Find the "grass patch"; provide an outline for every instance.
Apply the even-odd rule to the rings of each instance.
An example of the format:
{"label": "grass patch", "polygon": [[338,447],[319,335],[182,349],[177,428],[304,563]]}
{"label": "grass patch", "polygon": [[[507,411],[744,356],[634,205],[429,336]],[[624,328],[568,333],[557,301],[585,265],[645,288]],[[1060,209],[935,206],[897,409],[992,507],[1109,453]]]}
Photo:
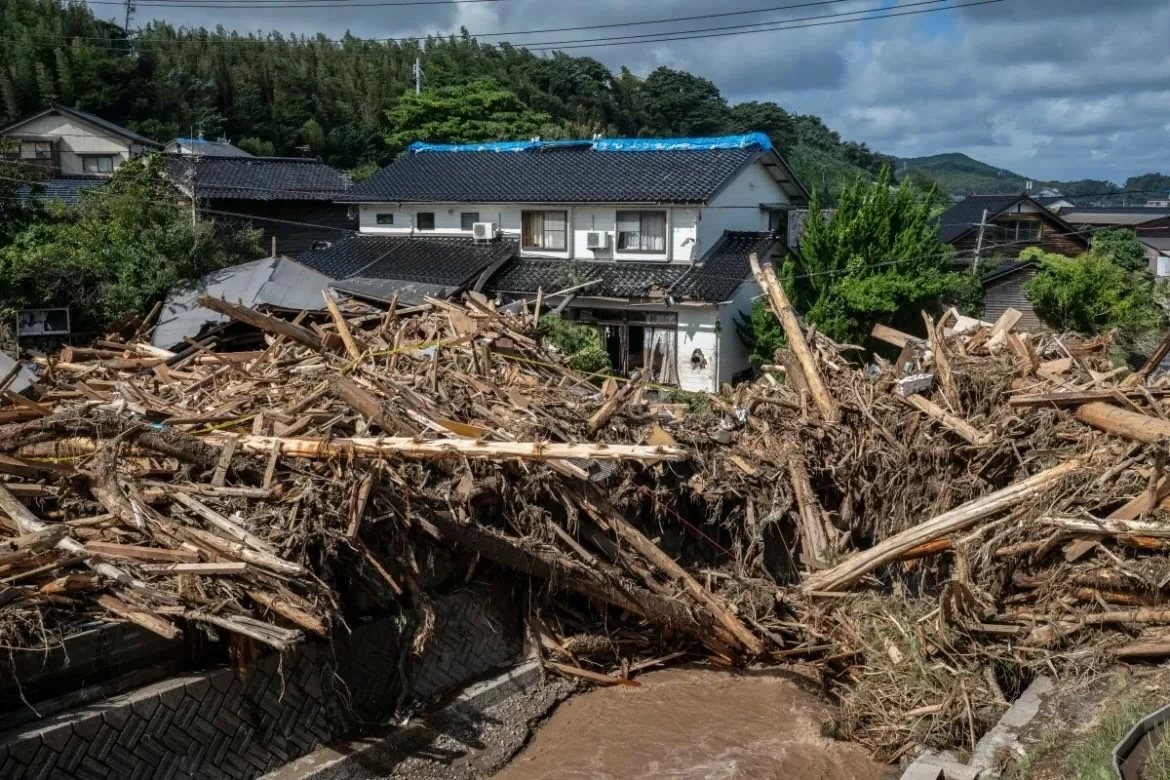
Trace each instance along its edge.
{"label": "grass patch", "polygon": [[1112,767],[1112,750],[1137,720],[1149,713],[1153,706],[1152,697],[1135,695],[1131,692],[1124,692],[1103,713],[1098,725],[1073,744],[1067,764],[1070,780],[1117,780]]}

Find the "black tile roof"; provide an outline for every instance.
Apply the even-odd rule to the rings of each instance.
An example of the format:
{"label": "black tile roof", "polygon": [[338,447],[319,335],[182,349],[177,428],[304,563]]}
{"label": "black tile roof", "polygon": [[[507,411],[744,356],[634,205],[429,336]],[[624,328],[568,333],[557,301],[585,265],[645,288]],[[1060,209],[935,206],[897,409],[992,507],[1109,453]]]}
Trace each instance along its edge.
{"label": "black tile roof", "polygon": [[287,200],[332,201],[340,199],[351,186],[349,178],[318,159],[271,157],[199,157],[171,155],[167,167],[169,175],[186,191],[193,174],[197,198],[275,201]]}
{"label": "black tile roof", "polygon": [[587,144],[578,146],[557,146],[520,151],[413,151],[350,190],[343,200],[353,202],[589,203],[672,202],[701,203],[713,197],[730,178],[762,153],[759,148],[628,151],[596,151]]}
{"label": "black tile roof", "polygon": [[297,261],[338,281],[353,282],[357,280],[392,280],[460,288],[474,283],[480,274],[511,256],[517,249],[516,243],[507,241],[477,242],[468,238],[422,237],[356,234],[337,242],[328,248],[300,254]]}
{"label": "black tile roof", "polygon": [[59,202],[69,205],[79,202],[82,192],[100,187],[109,181],[109,177],[95,176],[76,176],[74,177],[62,177],[40,181],[33,184],[22,184],[17,187],[17,196],[23,199],[29,199],[45,202]]}
{"label": "black tile roof", "polygon": [[558,259],[515,257],[490,278],[483,288],[490,293],[531,295],[541,288],[546,293],[551,293],[590,281],[599,281],[578,291],[580,295],[593,297],[632,298],[664,297],[670,287],[681,279],[692,266],[657,263],[582,261],[577,262]]}
{"label": "black tile roof", "polygon": [[957,203],[942,213],[939,219],[940,233],[940,243],[951,244],[979,225],[985,209],[990,220],[1028,196],[1019,194],[1003,194],[1001,195],[972,195]]}
{"label": "black tile roof", "polygon": [[779,237],[771,233],[761,232],[739,232],[727,231],[723,237],[670,291],[675,298],[719,302],[730,299],[741,284],[752,276],[750,266],[750,255],[755,252],[761,262],[766,261],[780,241]]}

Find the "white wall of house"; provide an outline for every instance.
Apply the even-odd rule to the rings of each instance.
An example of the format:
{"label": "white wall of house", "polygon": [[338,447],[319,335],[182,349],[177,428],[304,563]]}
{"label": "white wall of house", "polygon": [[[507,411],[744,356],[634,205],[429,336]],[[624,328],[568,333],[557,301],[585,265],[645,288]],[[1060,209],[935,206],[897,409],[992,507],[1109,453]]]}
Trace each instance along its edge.
{"label": "white wall of house", "polygon": [[146,148],[87,123],[62,115],[51,113],[30,120],[10,129],[6,134],[13,137],[26,138],[38,138],[56,142],[61,175],[66,176],[92,174],[94,171],[86,171],[84,161],[87,156],[110,156],[114,168]]}
{"label": "white wall of house", "polygon": [[752,281],[739,285],[732,300],[719,306],[718,311],[718,319],[720,336],[718,382],[730,382],[735,374],[749,367],[750,350],[740,337],[738,325],[741,315],[749,319],[753,302],[761,293],[761,289],[756,282]]}
{"label": "white wall of house", "polygon": [[[463,213],[477,214],[479,222],[494,222],[505,235],[520,239],[522,231],[522,212],[527,211],[566,211],[572,235],[565,251],[537,250],[522,250],[522,254],[589,260],[651,262],[690,262],[694,260],[699,209],[695,207],[586,205],[512,204],[362,204],[359,210],[359,226],[362,233],[383,234],[455,235],[471,237],[471,229],[464,230]],[[668,240],[664,252],[629,252],[617,250],[617,215],[619,211],[656,211],[665,215]],[[593,231],[606,233],[608,237],[607,248],[596,251],[588,248],[588,234]],[[418,230],[418,213],[434,214],[434,230]],[[384,223],[378,222],[380,214]]]}
{"label": "white wall of house", "polygon": [[698,226],[697,245],[697,258],[708,250],[722,237],[724,231],[765,231],[769,229],[769,213],[760,208],[761,204],[790,204],[790,199],[768,171],[759,163],[746,168],[721,191],[703,208]]}
{"label": "white wall of house", "polygon": [[679,386],[683,390],[699,392],[714,391],[718,390],[721,336],[718,332],[719,313],[715,305],[693,306],[678,306],[677,349]]}

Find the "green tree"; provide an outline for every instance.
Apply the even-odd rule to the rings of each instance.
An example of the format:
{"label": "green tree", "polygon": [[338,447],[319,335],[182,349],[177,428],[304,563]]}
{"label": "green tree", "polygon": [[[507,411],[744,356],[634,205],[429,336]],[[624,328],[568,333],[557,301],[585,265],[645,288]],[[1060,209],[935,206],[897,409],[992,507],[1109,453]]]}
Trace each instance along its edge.
{"label": "green tree", "polygon": [[907,181],[895,189],[888,166],[869,185],[859,179],[842,193],[834,213],[827,217],[815,196],[802,234],[800,255],[791,255],[783,266],[782,277],[794,306],[827,335],[840,341],[855,343],[865,340],[873,324],[881,322],[904,328],[916,328],[920,310],[937,308],[943,301],[953,300],[968,291],[970,281],[952,268],[952,253],[938,243],[938,225],[931,217],[931,199]]}
{"label": "green tree", "polygon": [[161,176],[162,160],[156,157],[124,163],[106,186],[85,194],[76,209],[27,224],[6,247],[0,248],[0,277],[6,281],[0,289],[0,312],[47,306],[69,306],[81,328],[97,327],[127,312],[144,312],[181,280],[196,278],[216,269],[258,257],[260,231],[223,226],[208,220],[193,225],[189,210],[177,208],[178,192]]}
{"label": "green tree", "polygon": [[397,106],[385,112],[394,130],[385,138],[388,148],[400,152],[415,141],[450,143],[522,139],[538,135],[543,128],[551,124],[552,119],[549,115],[533,111],[514,94],[490,79],[480,79],[467,84],[428,90],[418,94],[409,91],[402,97]]}
{"label": "green tree", "polygon": [[1110,258],[1117,264],[1131,273],[1150,274],[1149,262],[1146,258],[1144,245],[1138,240],[1134,230],[1120,229],[1098,231],[1092,238],[1092,252]]}
{"label": "green tree", "polygon": [[245,137],[234,143],[237,147],[254,155],[260,157],[276,156],[275,145],[270,141],[260,139],[253,137]]}
{"label": "green tree", "polygon": [[696,136],[718,134],[728,125],[728,105],[715,84],[709,80],[686,72],[660,67],[650,73],[641,86],[640,92],[649,124],[643,128],[645,134],[659,136]]}
{"label": "green tree", "polygon": [[1050,326],[1059,330],[1071,330],[1086,334],[1094,334],[1116,328],[1128,332],[1165,326],[1165,315],[1154,300],[1153,279],[1147,272],[1131,272],[1105,252],[1096,250],[1076,258],[1045,252],[1038,247],[1029,247],[1020,254],[1020,260],[1038,260],[1040,267],[1036,275],[1025,284],[1025,291],[1037,314]]}
{"label": "green tree", "polygon": [[587,373],[604,372],[610,368],[609,356],[602,344],[598,331],[594,327],[572,323],[554,315],[547,315],[540,320],[546,341],[567,358],[569,367],[575,370]]}
{"label": "green tree", "polygon": [[735,133],[762,132],[769,136],[774,146],[783,154],[798,143],[799,139],[795,123],[791,115],[774,102],[759,102],[753,101],[737,104],[731,107],[728,113],[727,130]]}

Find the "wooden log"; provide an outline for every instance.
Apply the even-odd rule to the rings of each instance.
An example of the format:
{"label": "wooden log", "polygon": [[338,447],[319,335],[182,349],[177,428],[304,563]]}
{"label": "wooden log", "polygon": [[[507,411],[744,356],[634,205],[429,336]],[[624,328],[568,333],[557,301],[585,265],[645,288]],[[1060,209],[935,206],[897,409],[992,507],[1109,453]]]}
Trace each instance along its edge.
{"label": "wooden log", "polygon": [[1128,644],[1113,651],[1114,657],[1122,659],[1161,658],[1170,656],[1170,641],[1148,641]]}
{"label": "wooden log", "polygon": [[920,395],[913,395],[909,396],[897,396],[904,399],[906,403],[930,416],[938,421],[945,427],[952,431],[973,445],[980,446],[988,443],[990,439],[989,435],[982,434],[964,420],[949,413],[931,401]]}
{"label": "wooden log", "polygon": [[1104,519],[1073,517],[1042,517],[1039,522],[1046,525],[1077,533],[1095,534],[1105,536],[1128,535],[1140,535],[1156,538],[1170,538],[1170,524],[1130,520]]}
{"label": "wooden log", "polygon": [[842,589],[883,565],[898,559],[908,551],[931,541],[970,527],[981,520],[1030,498],[1046,493],[1058,485],[1067,476],[1082,468],[1081,460],[1073,459],[995,492],[968,502],[897,534],[867,550],[858,553],[831,569],[808,576],[802,584],[803,591],[833,592]]}
{"label": "wooden log", "polygon": [[259,552],[274,555],[275,551],[273,547],[263,540],[250,533],[238,524],[207,506],[193,497],[184,493],[176,491],[170,496],[174,501],[189,509],[229,538]]}
{"label": "wooden log", "polygon": [[788,474],[796,498],[800,519],[799,529],[804,562],[808,569],[823,568],[827,565],[832,548],[822,509],[812,489],[803,458],[796,451],[789,451],[787,458]]}
{"label": "wooden log", "polygon": [[189,574],[212,575],[241,575],[247,573],[249,569],[248,564],[243,562],[230,562],[219,561],[203,563],[180,563],[146,564],[139,567],[143,571],[158,574]]}
{"label": "wooden log", "polygon": [[[1096,401],[1111,401],[1119,391],[1115,390],[1089,390],[1087,391],[1074,391],[1017,395],[1009,398],[1007,403],[1014,407],[1038,407],[1049,406],[1060,407],[1079,406]],[[1151,387],[1146,390],[1152,397],[1161,398],[1170,395],[1170,388],[1162,387]],[[1122,393],[1125,398],[1141,399],[1145,397],[1145,393],[1141,390],[1132,390]]]}
{"label": "wooden log", "polygon": [[1137,386],[1151,374],[1170,353],[1170,332],[1169,330],[1162,340],[1150,355],[1147,360],[1139,371],[1125,378],[1119,385],[1123,388],[1132,388]]}
{"label": "wooden log", "polygon": [[199,553],[189,550],[156,548],[121,544],[99,541],[90,541],[85,544],[85,550],[98,555],[138,561],[153,561],[195,563],[200,561]]}
{"label": "wooden log", "polygon": [[345,319],[328,290],[321,290],[325,305],[330,314],[349,356],[355,360],[361,357],[362,352],[356,343]]}
{"label": "wooden log", "polygon": [[742,624],[734,614],[685,570],[649,539],[611,508],[605,505],[599,497],[587,497],[578,495],[578,504],[593,518],[599,517],[623,539],[656,567],[671,578],[681,583],[697,602],[708,609],[715,619],[723,625],[746,651],[753,655],[761,655],[764,650],[762,642]]}
{"label": "wooden log", "polygon": [[[9,516],[22,533],[29,534],[47,530],[51,524],[42,522],[25,507],[4,485],[0,484],[0,510]],[[110,564],[88,561],[87,565],[98,574],[128,586],[146,586],[143,582],[134,578]],[[65,536],[56,543],[55,548],[72,554],[87,555],[85,547],[70,536]]]}
{"label": "wooden log", "polygon": [[325,347],[322,338],[308,328],[262,313],[250,308],[234,304],[213,296],[201,295],[197,302],[201,306],[267,332],[275,333],[319,352]]}
{"label": "wooden log", "polygon": [[183,527],[180,532],[187,535],[194,541],[207,547],[224,556],[255,565],[283,575],[302,575],[306,572],[301,565],[289,562],[274,555],[252,549],[241,543],[229,541],[211,533],[193,527]]}
{"label": "wooden log", "polygon": [[330,439],[296,439],[265,436],[242,435],[239,444],[246,452],[267,454],[275,445],[287,457],[323,459],[342,457],[379,459],[394,455],[412,458],[438,458],[454,455],[471,459],[498,460],[512,458],[535,461],[575,459],[616,461],[629,460],[646,462],[686,460],[689,452],[676,447],[590,443],[487,442],[463,438],[457,439],[419,440],[409,437]]}
{"label": "wooden log", "polygon": [[807,343],[798,319],[775,275],[774,270],[770,264],[761,270],[758,256],[753,252],[749,257],[751,269],[757,281],[765,292],[773,312],[778,318],[788,339],[789,346],[799,361],[807,386],[822,417],[826,420],[833,421],[836,417],[836,407],[821,378],[817,362]]}
{"label": "wooden log", "polygon": [[182,635],[181,631],[166,619],[151,612],[123,601],[110,594],[104,594],[96,598],[97,604],[117,616],[132,622],[166,639],[171,640],[177,639]]}
{"label": "wooden log", "polygon": [[328,635],[328,629],[322,620],[304,608],[308,605],[297,605],[292,599],[256,589],[248,589],[248,596],[258,603],[299,626],[303,629],[323,637]]}
{"label": "wooden log", "polygon": [[46,595],[62,595],[95,590],[104,587],[102,579],[94,575],[71,574],[56,579],[39,588],[39,592]]}
{"label": "wooden log", "polygon": [[342,375],[336,375],[329,380],[329,388],[335,396],[371,422],[391,434],[400,432],[400,427],[393,417],[384,409],[381,401],[371,392],[364,388],[355,381]]}
{"label": "wooden log", "polygon": [[950,405],[953,412],[957,415],[963,414],[960,398],[947,352],[947,348],[941,327],[937,326],[929,314],[924,311],[922,315],[932,349],[934,363],[944,398]]}
{"label": "wooden log", "polygon": [[1081,421],[1108,433],[1132,440],[1147,443],[1153,443],[1161,437],[1170,437],[1170,422],[1159,418],[1137,413],[1101,402],[1093,402],[1080,406],[1074,415]]}

